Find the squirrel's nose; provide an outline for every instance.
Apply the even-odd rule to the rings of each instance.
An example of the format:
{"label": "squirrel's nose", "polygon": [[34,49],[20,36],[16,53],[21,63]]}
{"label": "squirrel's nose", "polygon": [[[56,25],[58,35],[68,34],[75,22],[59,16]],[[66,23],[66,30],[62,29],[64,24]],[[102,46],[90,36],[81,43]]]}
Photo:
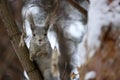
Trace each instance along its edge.
{"label": "squirrel's nose", "polygon": [[39,39],[39,43],[40,42],[43,40]]}

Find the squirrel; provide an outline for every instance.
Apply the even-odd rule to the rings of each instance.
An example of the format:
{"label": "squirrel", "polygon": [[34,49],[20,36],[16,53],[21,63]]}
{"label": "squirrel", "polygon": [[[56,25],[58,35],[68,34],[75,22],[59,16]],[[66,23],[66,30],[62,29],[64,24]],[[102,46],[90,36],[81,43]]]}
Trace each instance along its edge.
{"label": "squirrel", "polygon": [[32,30],[32,34],[33,34],[32,38],[30,42],[30,46],[29,50],[30,56],[29,56],[31,61],[32,61],[34,60],[37,64],[42,74],[43,74],[44,80],[59,80],[55,77],[54,77],[51,71],[51,57],[52,49],[49,41],[47,37],[47,32],[45,27],[41,27],[35,26],[32,16],[31,14],[30,16],[30,20],[31,24],[30,25]]}

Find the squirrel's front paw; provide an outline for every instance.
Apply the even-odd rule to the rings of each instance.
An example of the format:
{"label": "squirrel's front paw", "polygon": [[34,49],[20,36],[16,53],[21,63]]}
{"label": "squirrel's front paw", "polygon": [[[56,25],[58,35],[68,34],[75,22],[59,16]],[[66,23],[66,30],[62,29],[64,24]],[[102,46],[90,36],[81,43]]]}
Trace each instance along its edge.
{"label": "squirrel's front paw", "polygon": [[32,61],[33,61],[35,57],[35,53],[30,53],[29,59]]}

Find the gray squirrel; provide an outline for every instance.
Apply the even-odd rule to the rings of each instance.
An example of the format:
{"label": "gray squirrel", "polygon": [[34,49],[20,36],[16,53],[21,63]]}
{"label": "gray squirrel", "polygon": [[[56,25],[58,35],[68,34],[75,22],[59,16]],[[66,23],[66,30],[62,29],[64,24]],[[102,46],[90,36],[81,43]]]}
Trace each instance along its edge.
{"label": "gray squirrel", "polygon": [[30,46],[29,50],[30,56],[29,56],[31,61],[35,60],[35,61],[37,64],[42,74],[43,74],[44,80],[59,80],[58,78],[53,76],[51,69],[51,65],[52,67],[51,62],[51,55],[52,55],[51,53],[53,52],[47,37],[46,27],[41,27],[35,26],[32,16],[30,16],[30,20],[31,24],[30,25],[32,30],[32,34],[33,34],[32,38],[30,42]]}

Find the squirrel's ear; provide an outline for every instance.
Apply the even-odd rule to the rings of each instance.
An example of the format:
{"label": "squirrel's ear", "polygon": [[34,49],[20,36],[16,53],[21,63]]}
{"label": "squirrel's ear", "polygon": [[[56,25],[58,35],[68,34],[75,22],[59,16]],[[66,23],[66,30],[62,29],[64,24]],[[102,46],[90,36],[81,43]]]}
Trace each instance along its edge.
{"label": "squirrel's ear", "polygon": [[45,21],[45,32],[47,32],[49,28],[49,17],[48,15]]}
{"label": "squirrel's ear", "polygon": [[33,31],[34,31],[36,27],[35,26],[34,20],[32,14],[30,14],[29,17],[30,26],[32,30]]}

